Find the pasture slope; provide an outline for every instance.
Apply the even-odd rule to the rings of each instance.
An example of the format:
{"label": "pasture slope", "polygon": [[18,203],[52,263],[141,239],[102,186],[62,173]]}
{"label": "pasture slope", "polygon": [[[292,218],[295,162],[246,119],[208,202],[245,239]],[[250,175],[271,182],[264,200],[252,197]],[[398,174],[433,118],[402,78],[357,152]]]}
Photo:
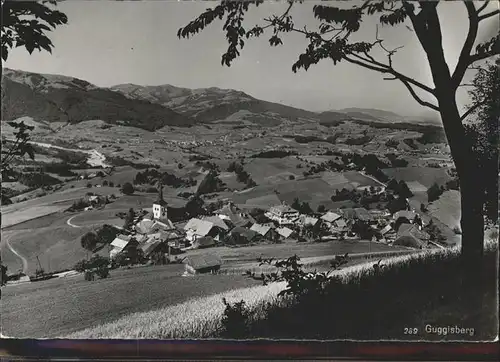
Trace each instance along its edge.
{"label": "pasture slope", "polygon": [[[42,282],[8,286],[3,295],[2,323],[5,334],[15,337],[52,337],[69,333],[111,321],[131,313],[152,310],[184,302],[190,299],[255,285],[260,282],[232,273],[217,275],[200,275],[189,278],[182,277],[183,265],[167,265],[113,270],[109,279],[99,280],[93,283],[85,282],[82,276],[61,278]],[[348,253],[353,254],[370,251],[393,251],[397,249],[385,245],[372,243],[371,249],[367,242],[333,243],[315,244],[286,244],[236,248],[222,247],[208,250],[220,255],[224,262],[224,270],[243,268],[260,256],[282,258],[297,254],[302,258],[315,257]],[[207,250],[195,250],[192,254],[207,252]]]}

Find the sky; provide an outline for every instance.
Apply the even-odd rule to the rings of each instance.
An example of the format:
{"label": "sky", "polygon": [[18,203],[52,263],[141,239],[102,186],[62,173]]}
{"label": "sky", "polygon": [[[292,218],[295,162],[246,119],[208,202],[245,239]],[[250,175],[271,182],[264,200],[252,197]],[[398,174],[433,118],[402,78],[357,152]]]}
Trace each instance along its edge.
{"label": "sky", "polygon": [[[83,1],[69,0],[59,3],[58,9],[68,15],[68,24],[57,28],[49,34],[55,48],[52,53],[35,51],[31,56],[24,48],[13,49],[4,67],[40,73],[59,74],[76,77],[104,87],[125,83],[144,85],[170,84],[175,86],[193,88],[215,87],[241,90],[257,98],[315,111],[335,110],[350,107],[383,109],[410,116],[433,114],[433,111],[418,105],[399,81],[383,80],[382,74],[346,63],[334,64],[327,59],[305,71],[292,72],[292,65],[308,43],[301,34],[286,34],[283,38],[284,46],[270,48],[268,41],[269,36],[247,41],[241,55],[229,68],[221,65],[221,56],[227,48],[221,21],[212,24],[202,32],[189,39],[177,39],[177,29],[186,25],[207,8],[217,6],[213,1],[177,1],[173,0],[137,1]],[[384,39],[385,48],[404,46],[393,58],[395,69],[433,87],[433,85],[425,55],[414,33],[404,26],[379,28],[379,37]],[[445,55],[452,71],[466,35],[467,14],[461,2],[450,1],[438,6],[442,26]],[[244,23],[247,29],[261,23],[262,19],[274,13],[279,14],[286,8],[286,3],[273,1],[250,10]],[[295,7],[292,13],[295,24],[312,29],[319,24],[312,15],[313,0]],[[369,17],[364,20],[356,38],[374,42],[377,17]],[[481,26],[478,37],[482,41],[498,32],[498,23],[493,19]],[[460,105],[467,102],[464,89],[458,99]],[[385,61],[385,55],[379,52],[380,60]],[[341,6],[347,6],[354,2],[348,2]]]}

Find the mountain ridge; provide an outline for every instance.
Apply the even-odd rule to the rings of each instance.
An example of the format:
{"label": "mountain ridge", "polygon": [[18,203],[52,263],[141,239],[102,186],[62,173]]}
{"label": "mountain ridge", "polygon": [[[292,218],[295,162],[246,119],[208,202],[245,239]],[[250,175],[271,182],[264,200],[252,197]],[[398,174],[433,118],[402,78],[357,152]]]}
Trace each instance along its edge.
{"label": "mountain ridge", "polygon": [[[215,87],[193,89],[175,86],[169,84],[146,86],[130,83],[119,84],[109,87],[100,87],[84,80],[68,76],[53,74],[43,74],[3,68],[2,83],[2,120],[11,120],[26,116],[49,122],[64,122],[77,123],[82,121],[100,119],[110,124],[119,124],[154,131],[165,126],[190,126],[200,123],[256,124],[262,126],[274,126],[286,123],[305,122],[316,122],[328,126],[335,126],[340,122],[360,120],[365,121],[391,123],[408,123],[409,118],[393,112],[377,109],[353,107],[323,112],[315,112],[291,106],[259,99],[238,90]],[[423,121],[413,121],[417,123],[431,123]]]}

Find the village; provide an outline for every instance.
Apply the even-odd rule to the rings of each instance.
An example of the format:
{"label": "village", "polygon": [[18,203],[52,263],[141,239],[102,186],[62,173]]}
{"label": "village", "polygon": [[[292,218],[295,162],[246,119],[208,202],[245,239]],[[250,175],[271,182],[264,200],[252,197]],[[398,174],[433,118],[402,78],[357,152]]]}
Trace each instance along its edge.
{"label": "village", "polygon": [[[355,242],[367,242],[411,249],[446,248],[446,243],[441,239],[436,237],[432,221],[423,221],[420,210],[412,209],[407,200],[404,209],[392,213],[388,210],[357,208],[343,208],[335,210],[303,214],[285,202],[270,207],[266,210],[236,204],[230,200],[223,200],[222,207],[207,215],[200,215],[184,221],[173,223],[168,216],[168,205],[163,196],[163,187],[159,187],[158,199],[149,207],[133,213],[133,220],[113,239],[108,248],[111,262],[118,260],[120,265],[130,265],[135,263],[152,264],[185,263],[185,275],[219,271],[224,261],[213,251],[220,246],[239,247],[266,244],[298,243]],[[388,190],[371,189],[372,192],[379,194]],[[195,249],[207,249],[202,252],[192,253]],[[367,188],[366,193],[371,194]]]}

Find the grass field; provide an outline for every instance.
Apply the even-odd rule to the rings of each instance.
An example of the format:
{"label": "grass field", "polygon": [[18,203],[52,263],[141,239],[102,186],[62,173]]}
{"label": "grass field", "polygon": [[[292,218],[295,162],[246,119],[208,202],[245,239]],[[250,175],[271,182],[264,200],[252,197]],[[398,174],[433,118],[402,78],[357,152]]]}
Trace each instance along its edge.
{"label": "grass field", "polygon": [[255,262],[257,258],[261,256],[279,258],[285,258],[296,254],[302,258],[334,255],[347,253],[351,254],[371,252],[382,252],[400,250],[407,250],[404,248],[400,248],[378,243],[373,243],[354,241],[332,241],[334,242],[316,243],[294,243],[272,244],[259,245],[233,248],[224,246],[210,249],[205,249],[191,250],[184,255],[195,255],[209,253],[217,254],[225,263]]}
{"label": "grass field", "polygon": [[439,199],[433,202],[428,206],[429,212],[432,216],[436,218],[446,225],[451,229],[458,227],[460,228],[461,208],[460,196],[460,192],[455,190],[450,190],[444,192]]}
{"label": "grass field", "polygon": [[2,334],[20,338],[34,338],[55,337],[67,334],[89,327],[97,326],[102,323],[109,322],[131,313],[152,310],[181,303],[193,298],[201,297],[233,289],[242,288],[258,284],[256,281],[236,276],[200,276],[185,278],[180,276],[183,270],[183,265],[171,265],[169,266],[136,268],[128,270],[113,270],[109,279],[87,282],[80,276],[56,279],[43,282],[14,285],[2,289]]}
{"label": "grass field", "polygon": [[[328,293],[321,298],[305,299],[296,302],[289,298],[278,298],[276,294],[287,286],[283,283],[252,287],[193,300],[149,312],[132,314],[113,322],[82,330],[64,337],[76,338],[219,338],[224,335],[231,336],[221,323],[224,308],[222,302],[223,296],[233,303],[242,300],[246,301],[249,312],[246,332],[238,338],[348,339],[379,340],[492,340],[498,327],[498,314],[495,275],[489,273],[484,285],[477,286],[478,298],[472,293],[469,298],[464,298],[471,290],[458,292],[461,284],[457,279],[458,249],[448,250],[437,250],[384,259],[382,271],[376,272],[372,262],[354,265],[335,272],[335,283],[326,286]],[[445,335],[425,333],[425,324],[436,326],[456,326],[475,329],[473,334]],[[487,248],[484,273],[495,269],[498,246]],[[404,328],[409,324],[419,330],[415,335],[404,334]],[[482,300],[482,308],[475,309],[474,304]],[[432,285],[427,278],[422,279],[422,275],[433,277]]]}
{"label": "grass field", "polygon": [[451,179],[444,168],[418,167],[407,167],[405,168],[395,168],[383,169],[383,172],[390,178],[394,178],[398,181],[402,180],[406,182],[411,181],[416,181],[425,187],[430,188],[435,182],[440,186],[444,184]]}
{"label": "grass field", "polygon": [[[28,274],[33,274],[38,266],[36,257],[39,256],[42,267],[45,271],[55,271],[73,267],[76,262],[86,257],[88,253],[80,246],[80,237],[94,228],[90,227],[73,228],[67,225],[58,227],[49,227],[29,229],[12,232],[2,232],[2,238],[8,238],[10,245],[20,254],[28,260]],[[7,266],[10,273],[16,271],[15,267],[18,263],[17,257],[11,260],[11,254],[7,254],[7,259],[2,254],[2,260]],[[2,251],[6,246],[2,242]]]}

